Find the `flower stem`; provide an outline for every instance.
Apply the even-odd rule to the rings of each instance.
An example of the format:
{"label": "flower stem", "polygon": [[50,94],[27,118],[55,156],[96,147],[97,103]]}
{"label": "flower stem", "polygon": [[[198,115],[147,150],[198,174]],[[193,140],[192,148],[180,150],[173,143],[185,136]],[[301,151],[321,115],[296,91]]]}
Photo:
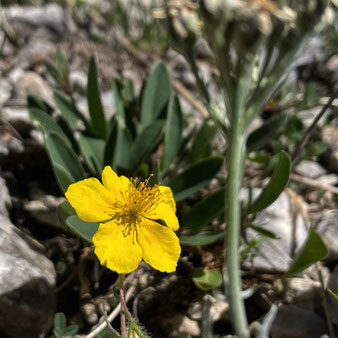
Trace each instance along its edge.
{"label": "flower stem", "polygon": [[125,315],[127,312],[128,311],[126,305],[124,295],[123,275],[124,274],[119,274],[119,287],[121,306],[121,311],[120,315],[121,319],[121,334],[122,338],[127,338],[127,331]]}
{"label": "flower stem", "polygon": [[225,194],[225,201],[228,212],[227,217],[227,229],[225,237],[225,250],[224,254],[228,262],[223,269],[223,276],[226,287],[226,291],[229,296],[231,313],[235,334],[240,338],[246,338],[250,337],[247,322],[243,300],[241,296],[241,284],[239,252],[240,224],[240,207],[239,194],[243,172],[246,138],[242,128],[243,118],[242,112],[238,111],[233,115],[233,123],[230,133],[227,162],[228,168],[228,185]]}

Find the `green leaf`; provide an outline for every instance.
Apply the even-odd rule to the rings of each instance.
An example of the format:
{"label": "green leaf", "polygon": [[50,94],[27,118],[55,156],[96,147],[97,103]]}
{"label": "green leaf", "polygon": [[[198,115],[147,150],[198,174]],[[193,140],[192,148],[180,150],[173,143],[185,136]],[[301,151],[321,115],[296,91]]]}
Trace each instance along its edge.
{"label": "green leaf", "polygon": [[65,79],[67,77],[69,72],[69,68],[68,61],[62,51],[58,48],[55,55],[58,69]]}
{"label": "green leaf", "polygon": [[97,230],[98,230],[99,224],[98,222],[86,222],[82,220],[77,216],[69,216],[66,221],[66,225],[68,226],[71,231],[83,239],[90,243],[92,243],[92,239]]}
{"label": "green leaf", "polygon": [[53,118],[49,116],[46,112],[41,110],[37,108],[30,108],[29,110],[29,114],[32,121],[35,126],[41,130],[46,134],[49,132],[53,132],[57,134],[70,146],[71,144],[68,138],[59,125],[55,122]]}
{"label": "green leaf", "polygon": [[66,322],[66,318],[64,314],[65,313],[59,312],[54,315],[53,323],[54,321],[54,328],[63,330],[66,326],[67,320]]}
{"label": "green leaf", "polygon": [[189,153],[189,162],[195,162],[206,157],[210,155],[212,145],[211,143],[216,134],[217,134],[218,128],[212,119],[206,119],[194,138],[194,142],[191,149]]}
{"label": "green leaf", "polygon": [[73,104],[72,102],[65,98],[65,96],[57,92],[54,92],[54,101],[57,107],[60,111],[64,117],[72,126],[76,127],[81,120],[86,123],[87,122],[83,116],[81,119],[81,114]]}
{"label": "green leaf", "polygon": [[29,109],[33,108],[37,108],[45,112],[50,115],[53,111],[54,110],[47,102],[43,100],[39,97],[30,94],[30,95],[27,96],[27,105]]}
{"label": "green leaf", "polygon": [[203,231],[195,234],[184,234],[180,236],[180,244],[186,246],[203,246],[212,244],[224,238],[224,232],[222,232]]}
{"label": "green leaf", "polygon": [[96,335],[95,338],[112,338],[116,336],[107,328],[105,329]]}
{"label": "green leaf", "polygon": [[104,157],[105,145],[106,145],[104,140],[92,137],[86,136],[80,133],[79,143],[81,151],[88,166],[92,173],[98,177],[100,177],[103,169],[104,163]]}
{"label": "green leaf", "polygon": [[66,220],[69,216],[73,216],[76,215],[76,211],[74,209],[67,200],[66,200],[59,205],[57,209],[58,217],[62,226],[65,227],[66,227]]}
{"label": "green leaf", "polygon": [[116,114],[118,118],[122,119],[122,120],[125,124],[125,114],[124,103],[121,95],[120,88],[119,84],[117,80],[113,80],[113,84],[112,85],[114,101]]}
{"label": "green leaf", "polygon": [[93,56],[90,61],[89,71],[88,73],[87,94],[88,106],[91,119],[91,124],[95,135],[103,139],[107,138],[106,137],[107,129],[106,124],[103,107],[101,101],[100,94],[97,77],[97,73],[96,64]]}
{"label": "green leaf", "polygon": [[67,169],[60,165],[55,163],[52,163],[53,168],[55,176],[62,191],[64,192],[68,189],[69,185],[76,182],[75,180],[67,170]]}
{"label": "green leaf", "polygon": [[168,102],[171,90],[171,86],[168,73],[166,68],[163,62],[159,62],[153,70],[150,75],[147,81],[145,89],[142,103],[141,114],[141,130],[143,130],[159,117],[160,113]]}
{"label": "green leaf", "polygon": [[279,237],[274,233],[262,227],[256,225],[250,224],[249,227],[254,230],[261,235],[272,239],[279,239]]}
{"label": "green leaf", "polygon": [[114,169],[120,168],[128,170],[129,169],[130,161],[130,154],[133,143],[133,141],[130,133],[128,129],[120,123],[118,121],[117,142],[116,151],[114,163]]}
{"label": "green leaf", "polygon": [[193,206],[190,210],[183,214],[181,221],[181,226],[185,228],[195,228],[206,225],[209,223],[223,212],[224,212],[225,194],[225,189],[220,189],[203,199]]}
{"label": "green leaf", "polygon": [[63,76],[59,70],[55,67],[53,63],[52,64],[49,60],[45,60],[44,63],[47,70],[54,79],[57,84],[62,85],[63,83]]}
{"label": "green leaf", "polygon": [[65,191],[70,183],[74,183],[81,180],[85,178],[85,174],[80,162],[74,152],[61,136],[53,132],[49,132],[46,136],[45,142],[48,153],[51,160],[54,171],[63,190]]}
{"label": "green leaf", "polygon": [[67,337],[70,336],[71,336],[77,333],[78,331],[78,326],[76,325],[70,325],[66,327],[63,331],[63,336]]}
{"label": "green leaf", "polygon": [[221,272],[217,269],[204,270],[200,268],[198,268],[194,270],[193,280],[197,287],[198,287],[202,290],[205,291],[221,286],[223,282],[223,280]]}
{"label": "green leaf", "polygon": [[223,163],[223,157],[219,156],[215,157],[210,157],[199,161],[193,164],[186,169],[182,174],[178,175],[171,181],[169,185],[173,191],[174,197],[177,202],[186,198],[190,195],[196,192],[206,185],[217,174],[221,167]]}
{"label": "green leaf", "polygon": [[104,164],[107,165],[114,167],[117,146],[118,134],[118,124],[115,120],[115,122],[111,128],[110,135],[109,133],[108,139],[105,146],[104,157]]}
{"label": "green leaf", "polygon": [[274,202],[284,190],[288,183],[290,172],[291,165],[291,161],[289,156],[286,152],[282,151],[279,155],[279,161],[269,182],[258,197],[248,209],[248,213],[253,213],[258,212],[266,208]]}
{"label": "green leaf", "polygon": [[165,122],[161,120],[157,120],[146,127],[136,139],[133,144],[131,149],[130,156],[130,163],[129,167],[132,172],[136,170],[143,160],[144,161],[151,152],[158,144],[162,136],[162,132]]}
{"label": "green leaf", "polygon": [[306,241],[291,264],[290,268],[286,274],[289,277],[293,275],[297,274],[301,272],[313,264],[325,258],[328,254],[328,250],[326,246],[319,235],[315,230],[311,229],[308,237]]}
{"label": "green leaf", "polygon": [[247,142],[247,151],[248,153],[256,151],[260,149],[268,143],[275,138],[278,133],[284,126],[287,120],[288,115],[286,113],[282,113],[273,117],[266,121],[263,125],[252,132],[249,136]]}
{"label": "green leaf", "polygon": [[167,170],[173,162],[176,155],[179,149],[181,138],[183,126],[183,120],[182,113],[180,105],[178,98],[174,93],[170,97],[168,106],[167,119],[165,129],[164,143],[163,160],[163,170]]}

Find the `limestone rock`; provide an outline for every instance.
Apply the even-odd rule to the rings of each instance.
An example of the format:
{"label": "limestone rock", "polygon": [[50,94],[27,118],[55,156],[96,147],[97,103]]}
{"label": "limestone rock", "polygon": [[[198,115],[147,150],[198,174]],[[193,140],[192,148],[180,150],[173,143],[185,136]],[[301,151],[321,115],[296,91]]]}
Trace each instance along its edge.
{"label": "limestone rock", "polygon": [[55,283],[55,272],[53,263],[40,253],[38,251],[34,242],[26,235],[19,230],[4,216],[0,214],[0,336],[12,338],[27,338],[38,337],[49,328],[54,310],[54,300],[53,287]]}
{"label": "limestone rock", "polygon": [[317,338],[323,335],[328,333],[326,322],[320,317],[314,313],[308,310],[302,309],[296,306],[290,305],[286,305],[280,307],[274,320],[271,329],[271,338]]}
{"label": "limestone rock", "polygon": [[325,259],[329,261],[334,261],[338,260],[338,210],[331,210],[323,215],[323,216],[316,228],[322,239],[326,245],[329,251],[328,257]]}
{"label": "limestone rock", "polygon": [[[289,194],[283,192],[275,202],[257,216],[254,223],[274,233],[280,239],[272,239],[265,237],[262,243],[258,248],[258,255],[249,260],[244,263],[245,266],[253,268],[260,271],[273,272],[286,272],[292,259],[307,237],[308,231],[306,222],[295,207],[296,203],[291,199]],[[248,227],[246,234],[248,241],[262,237],[258,233]]]}

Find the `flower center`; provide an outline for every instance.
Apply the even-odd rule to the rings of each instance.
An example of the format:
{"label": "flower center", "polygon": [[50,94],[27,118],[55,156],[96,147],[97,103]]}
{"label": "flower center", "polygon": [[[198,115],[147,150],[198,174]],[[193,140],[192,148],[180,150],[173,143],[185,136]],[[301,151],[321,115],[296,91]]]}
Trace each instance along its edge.
{"label": "flower center", "polygon": [[151,173],[150,177],[143,182],[138,183],[137,178],[131,178],[127,191],[121,191],[121,199],[114,202],[107,214],[114,219],[117,224],[122,226],[123,237],[126,237],[132,233],[134,241],[137,234],[137,228],[143,226],[144,219],[154,211],[160,202],[161,194],[158,183],[153,187],[149,187],[148,184],[152,175]]}

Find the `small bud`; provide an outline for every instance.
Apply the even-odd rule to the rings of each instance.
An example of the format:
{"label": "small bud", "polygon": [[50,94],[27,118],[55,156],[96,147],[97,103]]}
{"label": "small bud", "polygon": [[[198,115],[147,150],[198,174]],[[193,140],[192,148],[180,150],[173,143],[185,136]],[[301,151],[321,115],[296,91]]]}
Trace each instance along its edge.
{"label": "small bud", "polygon": [[167,16],[169,20],[170,30],[172,36],[176,42],[187,42],[193,44],[197,39],[200,35],[201,31],[201,23],[200,19],[198,15],[198,5],[189,0],[169,0],[167,4]]}

